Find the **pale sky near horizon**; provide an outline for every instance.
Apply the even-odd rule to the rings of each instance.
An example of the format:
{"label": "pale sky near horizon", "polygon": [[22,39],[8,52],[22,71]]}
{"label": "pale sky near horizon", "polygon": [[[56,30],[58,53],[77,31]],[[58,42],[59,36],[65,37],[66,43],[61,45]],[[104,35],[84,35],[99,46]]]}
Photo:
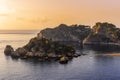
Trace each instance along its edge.
{"label": "pale sky near horizon", "polygon": [[69,24],[67,25],[76,24],[80,24],[93,26],[96,22],[109,22],[114,24],[119,27],[120,27],[120,0],[0,0],[0,29],[8,29],[6,30],[13,29],[41,29],[49,27],[54,27],[62,23]]}

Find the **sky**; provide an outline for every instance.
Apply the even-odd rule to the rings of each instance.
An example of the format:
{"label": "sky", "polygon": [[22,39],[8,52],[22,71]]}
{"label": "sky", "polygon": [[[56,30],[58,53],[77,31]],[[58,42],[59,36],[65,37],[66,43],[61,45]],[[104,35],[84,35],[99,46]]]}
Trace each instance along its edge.
{"label": "sky", "polygon": [[47,27],[52,28],[62,23],[63,24],[71,25],[74,24],[80,24],[93,26],[96,22],[109,22],[114,24],[118,27],[120,27],[120,0],[0,0],[0,30],[26,30],[31,29],[29,30],[36,29],[40,29],[49,28]]}

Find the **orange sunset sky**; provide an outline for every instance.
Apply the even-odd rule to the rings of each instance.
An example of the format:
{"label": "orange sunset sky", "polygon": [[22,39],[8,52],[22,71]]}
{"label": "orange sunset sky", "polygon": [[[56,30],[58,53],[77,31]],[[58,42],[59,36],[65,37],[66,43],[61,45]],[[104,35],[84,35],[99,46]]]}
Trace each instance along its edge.
{"label": "orange sunset sky", "polygon": [[120,27],[120,0],[0,0],[0,30],[14,30],[21,29],[19,30],[28,29],[42,29],[48,27],[53,27],[58,25],[62,23],[69,24],[67,25],[76,24],[83,24],[92,26],[97,22],[110,22],[114,24],[119,27]]}

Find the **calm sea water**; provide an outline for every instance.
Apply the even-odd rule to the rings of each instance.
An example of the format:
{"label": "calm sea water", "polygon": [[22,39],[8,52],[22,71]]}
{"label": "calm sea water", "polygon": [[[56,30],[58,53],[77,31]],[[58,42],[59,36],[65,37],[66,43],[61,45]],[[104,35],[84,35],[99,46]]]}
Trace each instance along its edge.
{"label": "calm sea water", "polygon": [[101,53],[103,52],[98,52],[91,50],[84,50],[80,52],[85,53],[89,55],[81,56],[79,58],[75,58],[67,64],[63,65],[58,63],[59,62],[44,62],[46,63],[32,61],[28,60],[14,60],[9,57],[6,57],[3,52],[6,45],[12,45],[15,49],[18,47],[25,45],[30,39],[36,35],[37,34],[0,34],[0,80],[120,80],[120,57],[112,57],[98,56],[96,55]]}

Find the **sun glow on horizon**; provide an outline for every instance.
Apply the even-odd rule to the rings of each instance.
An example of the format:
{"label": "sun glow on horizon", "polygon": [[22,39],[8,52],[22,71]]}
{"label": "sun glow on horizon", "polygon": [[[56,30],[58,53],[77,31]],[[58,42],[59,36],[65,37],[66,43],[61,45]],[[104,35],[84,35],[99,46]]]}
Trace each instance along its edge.
{"label": "sun glow on horizon", "polygon": [[52,28],[62,23],[70,25],[75,24],[80,24],[93,26],[96,22],[110,22],[120,27],[120,21],[119,23],[120,15],[120,0],[98,0],[76,0],[0,0],[0,29],[4,29],[8,30],[13,29],[23,29],[42,29],[50,27],[52,27]]}
{"label": "sun glow on horizon", "polygon": [[0,14],[6,15],[4,14],[8,15],[6,14],[11,14],[15,12],[15,9],[11,8],[10,7],[7,3],[0,3]]}
{"label": "sun glow on horizon", "polygon": [[6,5],[0,4],[0,14],[9,14],[10,11],[9,10],[8,6]]}

